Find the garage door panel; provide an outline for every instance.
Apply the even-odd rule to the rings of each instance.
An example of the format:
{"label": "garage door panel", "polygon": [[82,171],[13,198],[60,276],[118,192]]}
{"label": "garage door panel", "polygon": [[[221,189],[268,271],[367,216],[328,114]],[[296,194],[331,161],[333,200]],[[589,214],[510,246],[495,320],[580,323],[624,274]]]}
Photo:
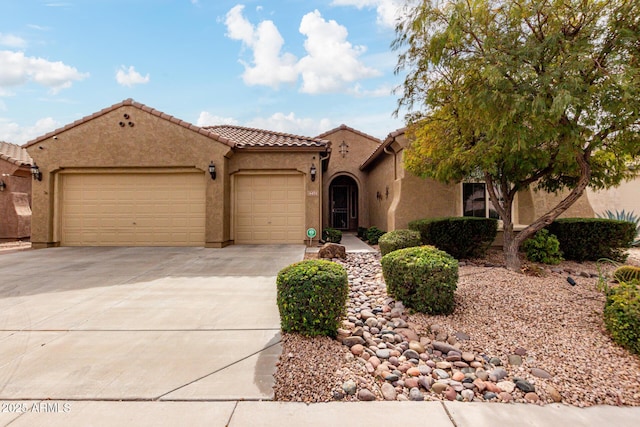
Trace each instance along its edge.
{"label": "garage door panel", "polygon": [[241,175],[235,177],[235,196],[234,217],[235,231],[234,238],[236,243],[255,244],[288,243],[301,243],[304,238],[305,211],[304,198],[304,183],[302,174],[276,174],[272,175]]}
{"label": "garage door panel", "polygon": [[60,232],[62,245],[73,246],[199,246],[204,244],[205,212],[205,181],[202,174],[189,173],[162,174],[158,173],[105,174],[71,174],[62,176],[61,210]]}

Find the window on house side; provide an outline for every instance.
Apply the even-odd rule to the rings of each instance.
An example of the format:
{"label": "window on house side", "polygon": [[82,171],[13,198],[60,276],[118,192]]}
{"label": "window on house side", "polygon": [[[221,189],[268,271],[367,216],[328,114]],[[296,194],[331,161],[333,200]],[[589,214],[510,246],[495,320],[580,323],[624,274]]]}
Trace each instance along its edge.
{"label": "window on house side", "polygon": [[463,183],[463,216],[484,217],[499,219],[498,214],[490,200],[485,183]]}

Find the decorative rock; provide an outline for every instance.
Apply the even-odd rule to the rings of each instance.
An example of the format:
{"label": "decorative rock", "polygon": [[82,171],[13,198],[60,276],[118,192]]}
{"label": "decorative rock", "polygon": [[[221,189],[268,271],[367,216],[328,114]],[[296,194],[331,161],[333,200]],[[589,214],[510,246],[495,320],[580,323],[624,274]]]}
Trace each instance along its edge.
{"label": "decorative rock", "polygon": [[517,366],[522,365],[522,357],[514,354],[515,355],[509,355],[508,358],[508,363],[511,365]]}
{"label": "decorative rock", "polygon": [[469,352],[463,352],[461,356],[463,361],[469,362],[469,363],[474,361],[475,360],[475,356],[473,353]]}
{"label": "decorative rock", "polygon": [[431,390],[433,382],[433,378],[431,377],[420,377],[418,380],[418,384],[426,390]]}
{"label": "decorative rock", "polygon": [[508,403],[513,401],[513,396],[509,393],[506,392],[502,392],[498,394],[498,397],[504,402]]}
{"label": "decorative rock", "polygon": [[383,396],[385,400],[390,401],[396,400],[397,394],[397,393],[394,387],[389,383],[383,383],[381,387],[381,391]]}
{"label": "decorative rock", "polygon": [[414,401],[423,401],[424,397],[420,391],[417,387],[415,387],[410,389],[409,396],[409,400]]}
{"label": "decorative rock", "polygon": [[495,377],[495,381],[497,382],[507,377],[507,371],[503,368],[499,367],[489,372],[490,377]]}
{"label": "decorative rock", "polygon": [[418,341],[417,340],[413,340],[409,342],[409,349],[410,349],[418,353],[418,354],[425,353],[426,351],[425,347]]}
{"label": "decorative rock", "polygon": [[389,359],[390,356],[391,358],[391,351],[387,349],[380,349],[376,351],[376,356],[380,359]]}
{"label": "decorative rock", "polygon": [[457,371],[452,375],[452,379],[455,381],[461,382],[465,377],[465,374],[459,371]]}
{"label": "decorative rock", "polygon": [[495,383],[489,382],[485,382],[486,390],[490,392],[498,393],[502,391]]}
{"label": "decorative rock", "polygon": [[460,341],[465,341],[470,339],[470,336],[467,334],[463,332],[457,332],[453,335]]}
{"label": "decorative rock", "polygon": [[432,372],[439,378],[442,379],[446,379],[450,377],[448,373],[445,371],[441,369],[436,369]]}
{"label": "decorative rock", "polygon": [[372,392],[367,389],[361,389],[358,393],[358,399],[361,401],[372,401],[377,400],[375,396]]}
{"label": "decorative rock", "polygon": [[359,356],[363,354],[364,348],[362,344],[355,344],[357,345],[353,345],[350,350],[353,355]]}
{"label": "decorative rock", "polygon": [[348,395],[354,395],[356,391],[356,383],[352,380],[347,380],[347,381],[343,383],[342,388],[344,392]]}
{"label": "decorative rock", "polygon": [[414,359],[418,360],[420,358],[419,353],[418,353],[414,350],[409,349],[409,350],[404,351],[403,356],[408,360]]}
{"label": "decorative rock", "polygon": [[496,398],[498,398],[497,397],[496,393],[492,392],[485,392],[483,396],[484,400],[492,400]]}
{"label": "decorative rock", "polygon": [[406,371],[407,375],[415,377],[417,377],[421,375],[420,369],[416,367],[411,367],[413,368],[410,368]]}
{"label": "decorative rock", "polygon": [[444,391],[444,395],[447,400],[451,401],[456,400],[457,396],[457,392],[453,388],[449,387]]}
{"label": "decorative rock", "polygon": [[384,378],[385,380],[391,382],[395,382],[399,380],[400,376],[394,373],[389,373],[384,376]]}
{"label": "decorative rock", "polygon": [[524,397],[527,402],[533,403],[538,402],[539,398],[539,397],[536,393],[532,392],[527,392]]}
{"label": "decorative rock", "polygon": [[487,381],[489,378],[489,373],[483,370],[477,370],[476,373],[477,378],[482,379],[480,380]]}
{"label": "decorative rock", "polygon": [[413,377],[411,378],[406,378],[404,382],[404,386],[407,388],[410,388],[419,387],[419,382],[418,378]]}
{"label": "decorative rock", "polygon": [[531,368],[531,373],[533,376],[545,379],[548,379],[552,377],[552,375],[546,371],[538,368]]}
{"label": "decorative rock", "polygon": [[450,351],[458,351],[458,349],[452,345],[449,344],[444,342],[436,341],[432,341],[432,345],[434,349],[440,351],[444,354],[446,354]]}
{"label": "decorative rock", "polygon": [[492,357],[491,359],[490,357],[489,363],[495,366],[502,366],[502,360],[496,357]]}
{"label": "decorative rock", "polygon": [[477,379],[473,381],[473,385],[477,388],[479,392],[483,392],[486,388],[486,386],[485,382],[480,379]]}
{"label": "decorative rock", "polygon": [[343,345],[350,347],[354,346],[354,345],[358,344],[362,345],[365,344],[365,340],[362,337],[358,336],[349,336],[351,337],[347,337],[342,340]]}
{"label": "decorative rock", "polygon": [[502,391],[508,393],[512,393],[514,390],[516,386],[514,385],[516,384],[511,381],[501,381],[496,384],[497,387]]}
{"label": "decorative rock", "polygon": [[436,362],[436,368],[439,369],[443,370],[447,369],[451,369],[452,365],[450,362],[442,361],[440,362]]}
{"label": "decorative rock", "polygon": [[381,363],[380,359],[376,356],[371,356],[368,361],[373,367],[375,370]]}
{"label": "decorative rock", "polygon": [[522,356],[526,356],[527,352],[527,350],[523,348],[519,347],[515,349],[514,353],[517,355]]}
{"label": "decorative rock", "polygon": [[439,394],[441,394],[447,389],[448,385],[444,383],[439,382],[435,382],[437,383],[432,384],[431,389],[434,393]]}
{"label": "decorative rock", "polygon": [[346,259],[346,255],[345,246],[340,245],[333,243],[325,243],[320,249],[318,253],[318,258],[326,259],[330,259],[337,258]]}
{"label": "decorative rock", "polygon": [[463,399],[469,402],[473,401],[474,399],[475,394],[474,393],[472,390],[466,389],[461,392],[461,397],[462,395]]}
{"label": "decorative rock", "polygon": [[432,368],[427,365],[419,365],[418,368],[421,375],[431,375],[432,371]]}
{"label": "decorative rock", "polygon": [[517,380],[515,386],[519,389],[526,393],[533,392],[535,392],[535,386],[528,382],[524,380]]}
{"label": "decorative rock", "polygon": [[558,391],[554,387],[549,385],[548,387],[547,385],[547,392],[548,394],[555,403],[559,403],[562,401],[562,397]]}

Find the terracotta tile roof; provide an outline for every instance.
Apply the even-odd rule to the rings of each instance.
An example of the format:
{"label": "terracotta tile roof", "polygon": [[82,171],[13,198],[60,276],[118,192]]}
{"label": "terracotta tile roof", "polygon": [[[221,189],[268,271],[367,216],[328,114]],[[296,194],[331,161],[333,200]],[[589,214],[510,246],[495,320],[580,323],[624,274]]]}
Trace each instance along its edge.
{"label": "terracotta tile roof", "polygon": [[360,170],[365,170],[370,165],[383,153],[385,148],[392,144],[394,142],[395,138],[405,133],[407,127],[396,130],[388,135],[383,143],[379,146],[377,148],[365,161],[360,167]]}
{"label": "terracotta tile roof", "polygon": [[57,134],[87,122],[117,109],[124,106],[132,106],[148,113],[166,120],[206,136],[232,147],[233,145],[225,138],[215,134],[203,128],[182,120],[170,115],[154,109],[129,98],[123,101],[106,108],[86,117],[80,119],[61,128],[55,130],[28,142],[24,147],[28,147],[56,135]]}
{"label": "terracotta tile roof", "polygon": [[32,159],[24,148],[18,145],[6,142],[0,141],[0,159],[5,160],[9,162],[19,166],[26,165],[31,165],[33,161]]}
{"label": "terracotta tile roof", "polygon": [[345,125],[346,124],[341,124],[341,125],[333,129],[327,131],[317,136],[316,138],[324,138],[331,134],[341,130],[347,130],[364,137],[374,141],[380,144],[383,142],[379,139],[358,130]]}
{"label": "terracotta tile roof", "polygon": [[314,149],[319,148],[326,148],[330,146],[330,142],[326,140],[295,135],[271,131],[230,125],[219,125],[204,128],[215,134],[228,139],[232,143],[235,148],[261,148],[265,149],[282,148],[310,148]]}

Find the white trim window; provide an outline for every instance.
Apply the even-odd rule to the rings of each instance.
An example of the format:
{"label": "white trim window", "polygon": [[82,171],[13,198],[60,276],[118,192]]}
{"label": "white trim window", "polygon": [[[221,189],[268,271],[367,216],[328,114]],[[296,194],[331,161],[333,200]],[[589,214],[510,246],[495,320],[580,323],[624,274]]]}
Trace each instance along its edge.
{"label": "white trim window", "polygon": [[462,206],[463,210],[462,215],[465,216],[499,219],[499,216],[490,199],[485,182],[467,182],[462,184]]}

